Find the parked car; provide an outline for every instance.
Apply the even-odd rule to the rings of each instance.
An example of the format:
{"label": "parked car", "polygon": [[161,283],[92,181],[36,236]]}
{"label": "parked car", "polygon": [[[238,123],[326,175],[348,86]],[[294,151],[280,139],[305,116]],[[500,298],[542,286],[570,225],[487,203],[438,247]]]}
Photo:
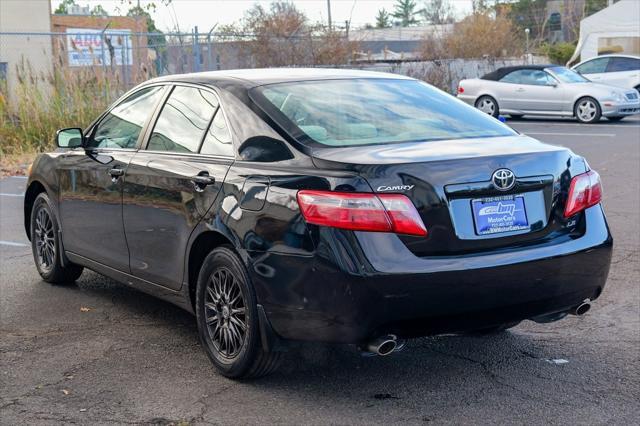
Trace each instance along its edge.
{"label": "parked car", "polygon": [[628,89],[635,89],[640,92],[640,57],[627,55],[603,55],[586,60],[571,68],[592,81],[621,87]]}
{"label": "parked car", "polygon": [[586,312],[605,286],[611,258],[612,240],[602,207],[600,179],[583,158],[565,148],[548,145],[524,135],[423,82],[393,74],[325,69],[271,69],[215,72],[157,78],[130,90],[84,130],[73,127],[57,132],[58,151],[40,154],[31,167],[24,203],[25,228],[32,245],[36,268],[46,283],[74,282],[85,267],[194,312],[203,348],[219,371],[228,377],[255,377],[274,371],[292,341],[318,341],[358,345],[365,352],[388,356],[408,338],[443,333],[486,333],[507,329],[526,319],[543,323]]}
{"label": "parked car", "polygon": [[478,79],[461,80],[458,87],[458,98],[495,117],[502,113],[517,118],[527,115],[563,116],[576,118],[582,123],[593,123],[599,121],[602,116],[606,117],[611,121],[617,121],[629,115],[640,113],[640,101],[638,92],[633,89],[629,90],[591,82],[579,74],[562,66],[552,65],[505,66]]}

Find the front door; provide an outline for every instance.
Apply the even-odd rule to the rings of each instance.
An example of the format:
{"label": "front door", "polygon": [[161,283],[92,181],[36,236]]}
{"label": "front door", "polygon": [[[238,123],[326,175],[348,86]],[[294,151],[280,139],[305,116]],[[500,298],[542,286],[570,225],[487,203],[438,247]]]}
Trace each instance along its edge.
{"label": "front door", "polygon": [[219,193],[233,159],[231,137],[217,96],[206,87],[176,85],[159,114],[154,127],[148,133],[147,148],[136,153],[126,172],[123,202],[124,227],[130,251],[130,266],[132,275],[177,290],[182,284],[187,243],[194,228],[211,206]]}
{"label": "front door", "polygon": [[557,80],[544,70],[531,70],[525,82],[522,86],[524,90],[521,93],[522,109],[526,111],[534,111],[540,113],[548,112],[551,113],[561,113],[565,110],[564,90]]}
{"label": "front door", "polygon": [[127,167],[135,153],[142,130],[152,111],[161,98],[164,88],[157,86],[143,89],[129,96],[108,112],[93,128],[89,130],[85,146],[62,154],[58,171],[59,183],[59,204],[63,243],[65,250],[122,271],[129,272],[129,255],[122,223],[122,201],[123,179]]}

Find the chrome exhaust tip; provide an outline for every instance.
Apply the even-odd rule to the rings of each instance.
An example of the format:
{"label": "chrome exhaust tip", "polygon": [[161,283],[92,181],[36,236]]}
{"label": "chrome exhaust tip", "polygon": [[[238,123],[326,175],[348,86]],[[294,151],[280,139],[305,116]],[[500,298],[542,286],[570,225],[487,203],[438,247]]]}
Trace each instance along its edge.
{"label": "chrome exhaust tip", "polygon": [[585,299],[582,303],[572,309],[570,312],[572,315],[581,316],[585,314],[590,310],[591,306],[590,300],[589,299]]}
{"label": "chrome exhaust tip", "polygon": [[398,341],[397,336],[391,334],[376,338],[367,344],[367,350],[370,352],[380,356],[385,356],[389,355],[395,351],[398,345]]}

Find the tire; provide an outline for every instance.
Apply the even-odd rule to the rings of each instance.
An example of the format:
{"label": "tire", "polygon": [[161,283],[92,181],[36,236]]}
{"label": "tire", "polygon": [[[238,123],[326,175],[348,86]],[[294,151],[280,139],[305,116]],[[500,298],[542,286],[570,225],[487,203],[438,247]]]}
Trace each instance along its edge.
{"label": "tire", "polygon": [[521,323],[520,321],[511,322],[502,324],[500,325],[473,331],[467,334],[471,335],[477,335],[475,336],[484,335],[488,335],[497,334],[503,332],[516,326]]}
{"label": "tire", "polygon": [[201,343],[210,359],[218,371],[226,377],[237,379],[257,378],[272,373],[280,366],[282,352],[268,352],[262,349],[256,295],[245,268],[240,259],[230,247],[224,246],[213,250],[205,259],[199,273],[196,291],[196,316]]}
{"label": "tire", "polygon": [[483,95],[477,99],[475,103],[475,107],[481,111],[486,113],[496,118],[499,116],[499,106],[496,100],[492,97],[488,95]]}
{"label": "tire", "polygon": [[518,120],[523,118],[523,115],[521,114],[510,114],[510,117],[513,119],[518,119]]}
{"label": "tire", "polygon": [[37,270],[44,281],[53,284],[70,284],[74,282],[79,278],[83,271],[83,267],[69,263],[63,266],[61,260],[61,245],[59,240],[57,220],[49,198],[47,194],[43,192],[38,195],[34,201],[31,214],[30,223],[31,246]]}
{"label": "tire", "polygon": [[612,117],[607,117],[608,121],[615,122],[621,121],[624,117],[625,116],[614,116]]}
{"label": "tire", "polygon": [[594,99],[590,97],[584,97],[579,99],[574,106],[574,115],[579,122],[588,124],[598,122],[601,117],[601,108],[598,102]]}

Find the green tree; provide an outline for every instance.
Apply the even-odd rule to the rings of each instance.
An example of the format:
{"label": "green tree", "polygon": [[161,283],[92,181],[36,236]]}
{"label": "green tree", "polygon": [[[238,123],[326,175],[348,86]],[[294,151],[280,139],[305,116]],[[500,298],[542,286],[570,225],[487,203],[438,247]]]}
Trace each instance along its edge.
{"label": "green tree", "polygon": [[63,0],[59,5],[54,11],[54,14],[67,14],[69,13],[69,9],[71,6],[75,6],[78,4],[73,0]]}
{"label": "green tree", "polygon": [[415,17],[421,12],[416,10],[417,5],[414,0],[397,0],[394,6],[394,10],[391,15],[391,16],[399,20],[401,25],[401,26],[405,27],[416,24],[420,21]]}
{"label": "green tree", "polygon": [[591,15],[607,7],[608,5],[608,0],[586,0],[585,5],[584,16],[586,17]]}
{"label": "green tree", "polygon": [[91,16],[108,16],[108,14],[106,10],[102,7],[103,6],[99,4],[95,6],[94,6],[90,13],[91,13]]}
{"label": "green tree", "polygon": [[166,45],[167,43],[165,34],[157,28],[154,20],[148,10],[140,6],[134,6],[127,11],[127,16],[136,18],[137,19],[144,19],[147,34],[147,43],[149,48],[156,51],[156,56],[155,65],[156,71],[159,75],[166,66],[166,60],[167,52]]}
{"label": "green tree", "polygon": [[547,7],[548,0],[518,0],[509,4],[507,16],[516,28],[519,34],[523,34],[525,29],[529,29],[531,38],[535,43],[539,43],[546,36],[548,20]]}
{"label": "green tree", "polygon": [[375,28],[386,28],[391,27],[391,15],[383,8],[378,11],[376,18]]}

